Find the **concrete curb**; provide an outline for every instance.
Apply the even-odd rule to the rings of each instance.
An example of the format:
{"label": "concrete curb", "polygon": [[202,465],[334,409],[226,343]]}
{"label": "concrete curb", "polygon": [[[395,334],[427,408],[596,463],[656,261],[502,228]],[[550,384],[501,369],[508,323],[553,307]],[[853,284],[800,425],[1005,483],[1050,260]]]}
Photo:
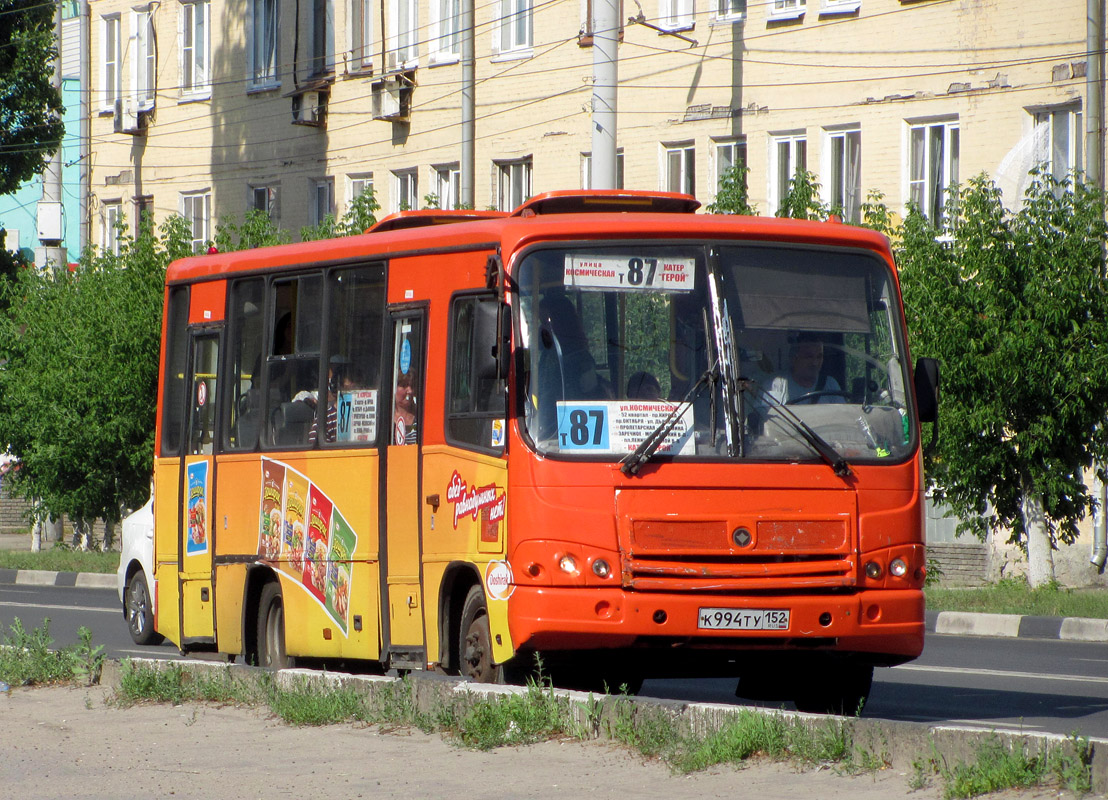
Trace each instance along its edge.
{"label": "concrete curb", "polygon": [[1108,620],[1103,619],[1042,617],[1038,616],[976,613],[945,611],[941,612],[927,611],[926,616],[926,630],[935,634],[1022,638],[1051,639],[1090,642],[1108,642]]}
{"label": "concrete curb", "polygon": [[0,584],[5,583],[36,586],[51,586],[116,590],[117,586],[117,578],[116,573],[88,573],[58,572],[39,570],[26,570],[0,569]]}

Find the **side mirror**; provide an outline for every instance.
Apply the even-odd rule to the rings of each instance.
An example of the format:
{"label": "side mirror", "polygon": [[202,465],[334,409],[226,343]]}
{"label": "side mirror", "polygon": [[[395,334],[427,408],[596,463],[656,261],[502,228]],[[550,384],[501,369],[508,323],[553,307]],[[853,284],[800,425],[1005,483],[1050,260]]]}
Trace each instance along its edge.
{"label": "side mirror", "polygon": [[935,423],[938,418],[938,413],[940,378],[939,362],[932,358],[918,358],[914,374],[914,384],[918,415],[921,422]]}

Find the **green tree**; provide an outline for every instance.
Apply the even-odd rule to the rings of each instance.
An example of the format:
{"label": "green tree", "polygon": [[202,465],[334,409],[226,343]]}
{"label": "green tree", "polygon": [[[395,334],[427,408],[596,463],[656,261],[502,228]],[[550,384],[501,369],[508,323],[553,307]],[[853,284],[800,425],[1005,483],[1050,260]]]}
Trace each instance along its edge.
{"label": "green tree", "polygon": [[0,0],[0,131],[0,195],[13,193],[21,183],[42,171],[47,160],[59,147],[64,131],[60,93],[53,84],[53,60],[56,56],[54,26],[55,5],[34,0]]}
{"label": "green tree", "polygon": [[815,174],[799,168],[789,183],[789,190],[787,194],[781,201],[776,216],[785,218],[815,220],[823,221],[828,218],[830,211],[819,199],[820,185]]}
{"label": "green tree", "polygon": [[214,244],[220,252],[227,252],[288,243],[292,240],[290,234],[276,226],[267,213],[259,209],[251,209],[246,212],[242,225],[237,224],[233,219],[221,219],[217,225]]}
{"label": "green tree", "polygon": [[757,208],[749,203],[748,184],[749,169],[742,163],[729,168],[721,175],[715,201],[707,206],[706,210],[713,214],[728,214],[757,215]]}
{"label": "green tree", "polygon": [[121,238],[120,255],[89,250],[74,271],[21,269],[5,293],[12,306],[0,320],[0,359],[7,362],[0,374],[0,436],[20,457],[23,465],[11,485],[18,494],[39,499],[46,511],[80,520],[118,522],[124,509],[140,505],[148,495],[152,463],[159,345],[165,269],[170,260],[190,253],[190,235],[186,221],[175,216],[162,226],[159,237],[147,219],[136,239]]}
{"label": "green tree", "polygon": [[1022,209],[1014,215],[1003,208],[999,190],[983,174],[951,192],[947,226],[940,232],[914,208],[903,223],[898,257],[910,336],[916,355],[937,357],[943,364],[939,443],[927,467],[938,498],[950,504],[967,526],[979,533],[1009,531],[1011,541],[1027,547],[1031,582],[1036,586],[1053,580],[1052,548],[1058,540],[1070,544],[1077,535],[1077,523],[1093,505],[1081,473],[1107,454],[1101,425],[1108,407],[1108,300],[1102,275],[1106,234],[1104,193],[1088,185],[1035,172]]}

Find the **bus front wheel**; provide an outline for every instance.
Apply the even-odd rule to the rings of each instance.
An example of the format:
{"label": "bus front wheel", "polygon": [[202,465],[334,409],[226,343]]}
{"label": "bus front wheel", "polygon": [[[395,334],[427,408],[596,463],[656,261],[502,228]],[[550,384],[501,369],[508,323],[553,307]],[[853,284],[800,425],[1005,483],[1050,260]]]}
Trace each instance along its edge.
{"label": "bus front wheel", "polygon": [[257,640],[259,666],[274,669],[283,669],[289,665],[285,649],[285,640],[283,602],[278,582],[266,583],[261,593],[259,605]]}
{"label": "bus front wheel", "polygon": [[872,665],[843,663],[828,665],[825,671],[816,672],[808,676],[808,683],[796,691],[794,701],[798,711],[811,713],[832,714],[851,716],[860,715],[871,690],[874,669]]}
{"label": "bus front wheel", "polygon": [[459,629],[459,673],[462,677],[481,683],[497,683],[501,681],[502,671],[493,661],[491,635],[485,598],[481,586],[476,585],[470,588],[463,605]]}

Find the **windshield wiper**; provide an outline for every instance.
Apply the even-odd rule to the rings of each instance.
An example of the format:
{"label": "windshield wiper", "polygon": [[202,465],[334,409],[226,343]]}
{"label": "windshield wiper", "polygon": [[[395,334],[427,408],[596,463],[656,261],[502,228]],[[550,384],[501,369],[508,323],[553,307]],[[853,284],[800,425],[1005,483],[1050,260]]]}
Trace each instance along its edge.
{"label": "windshield wiper", "polygon": [[718,365],[706,371],[689,390],[681,401],[671,409],[669,413],[644,439],[636,449],[621,461],[621,472],[629,477],[637,474],[643,465],[649,461],[665,441],[685,412],[706,385],[714,384],[717,376]]}
{"label": "windshield wiper", "polygon": [[747,392],[766,401],[771,407],[780,413],[780,418],[788,422],[809,445],[833,470],[838,477],[845,478],[852,475],[851,467],[844,457],[825,439],[817,433],[789,408],[769,392],[763,389],[753,380],[740,378],[738,382],[742,392]]}

